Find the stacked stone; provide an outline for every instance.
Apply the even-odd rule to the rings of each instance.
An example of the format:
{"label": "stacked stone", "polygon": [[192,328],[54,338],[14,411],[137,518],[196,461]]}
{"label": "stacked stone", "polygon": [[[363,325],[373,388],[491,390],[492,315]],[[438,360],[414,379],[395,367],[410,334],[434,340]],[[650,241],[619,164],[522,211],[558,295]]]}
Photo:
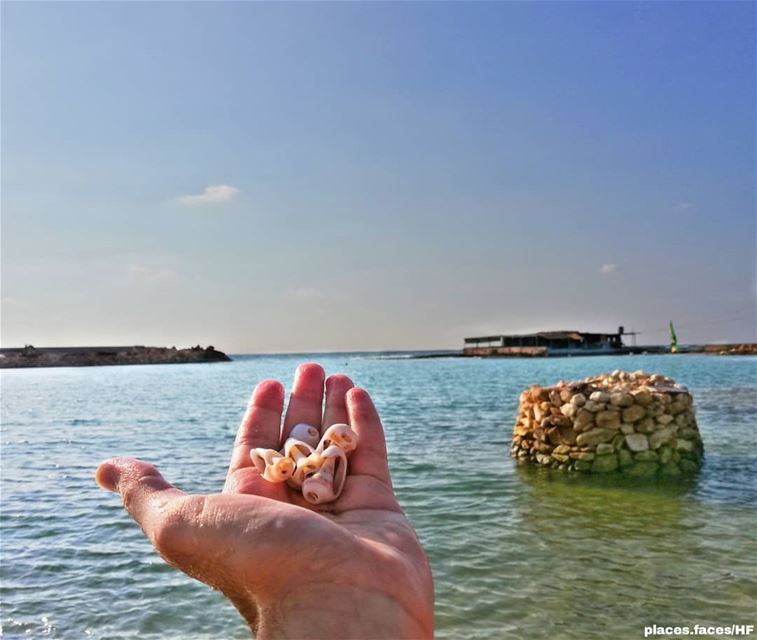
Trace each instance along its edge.
{"label": "stacked stone", "polygon": [[646,477],[655,475],[678,476],[696,473],[702,462],[703,446],[696,421],[692,397],[685,386],[659,374],[651,375],[642,371],[632,372],[615,371],[576,382],[561,382],[554,387],[543,388],[536,385],[521,393],[519,411],[513,434],[511,453],[517,459],[560,469],[599,473],[620,472],[632,477]]}

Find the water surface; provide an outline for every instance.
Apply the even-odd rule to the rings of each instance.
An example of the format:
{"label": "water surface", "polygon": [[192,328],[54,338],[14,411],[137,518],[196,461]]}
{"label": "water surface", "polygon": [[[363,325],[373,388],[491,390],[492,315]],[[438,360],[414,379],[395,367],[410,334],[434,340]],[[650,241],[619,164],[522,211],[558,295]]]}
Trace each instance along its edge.
{"label": "water surface", "polygon": [[[641,638],[644,625],[755,624],[757,575],[757,357],[639,356],[527,360],[446,359],[384,360],[357,354],[336,355],[239,357],[234,363],[22,370],[2,372],[2,618],[6,637],[113,638],[246,638],[249,634],[233,608],[217,593],[163,564],[113,495],[98,490],[92,476],[99,461],[112,455],[130,455],[154,462],[168,479],[189,492],[215,492],[221,488],[236,427],[254,383],[269,376],[289,382],[297,362],[316,359],[331,373],[343,371],[372,393],[385,424],[395,488],[430,557],[435,575],[437,638],[591,639]],[[706,451],[705,465],[694,482],[633,485],[520,467],[507,456],[519,391],[528,386],[581,378],[617,368],[664,373],[691,387]]]}

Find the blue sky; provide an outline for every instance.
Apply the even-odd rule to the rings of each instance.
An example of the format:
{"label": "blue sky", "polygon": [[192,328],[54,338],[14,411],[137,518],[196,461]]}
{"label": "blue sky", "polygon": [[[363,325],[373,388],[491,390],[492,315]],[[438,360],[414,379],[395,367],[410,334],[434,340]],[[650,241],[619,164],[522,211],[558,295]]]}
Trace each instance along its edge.
{"label": "blue sky", "polygon": [[467,335],[569,328],[606,331],[621,325],[643,331],[640,343],[663,342],[668,319],[677,323],[680,342],[755,341],[755,7],[754,3],[2,3],[2,344],[212,344],[232,352],[458,347]]}

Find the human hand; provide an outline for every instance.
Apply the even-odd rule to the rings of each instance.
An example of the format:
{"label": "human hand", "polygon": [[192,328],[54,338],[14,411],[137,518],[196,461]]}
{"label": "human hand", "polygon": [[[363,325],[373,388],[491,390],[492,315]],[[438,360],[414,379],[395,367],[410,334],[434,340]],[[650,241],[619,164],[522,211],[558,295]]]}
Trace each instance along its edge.
{"label": "human hand", "polygon": [[[285,390],[278,381],[266,380],[257,385],[239,429],[223,492],[209,495],[188,495],[169,484],[151,464],[128,458],[113,458],[99,465],[95,476],[100,487],[120,493],[125,507],[166,562],[223,593],[243,615],[257,638],[391,638],[427,638],[433,636],[433,584],[429,564],[414,531],[401,510],[392,490],[382,424],[367,391],[355,388],[346,375],[331,375],[325,382],[324,409],[324,370],[315,363],[298,366],[286,416],[281,426]],[[257,447],[280,449],[291,428],[301,421],[323,429],[334,423],[348,422],[360,438],[358,448],[350,454],[349,471],[342,495],[333,503],[312,506],[285,483],[273,484],[263,479],[252,464],[250,450]]]}

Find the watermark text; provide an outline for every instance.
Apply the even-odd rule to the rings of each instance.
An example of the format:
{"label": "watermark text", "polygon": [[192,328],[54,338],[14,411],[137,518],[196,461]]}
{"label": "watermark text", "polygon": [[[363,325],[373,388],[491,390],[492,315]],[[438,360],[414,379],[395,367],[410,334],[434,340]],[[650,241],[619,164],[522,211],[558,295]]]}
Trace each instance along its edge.
{"label": "watermark text", "polygon": [[751,635],[755,630],[755,625],[742,625],[738,624],[722,625],[704,625],[696,624],[692,626],[673,626],[651,625],[644,627],[644,638],[664,636],[744,636]]}

